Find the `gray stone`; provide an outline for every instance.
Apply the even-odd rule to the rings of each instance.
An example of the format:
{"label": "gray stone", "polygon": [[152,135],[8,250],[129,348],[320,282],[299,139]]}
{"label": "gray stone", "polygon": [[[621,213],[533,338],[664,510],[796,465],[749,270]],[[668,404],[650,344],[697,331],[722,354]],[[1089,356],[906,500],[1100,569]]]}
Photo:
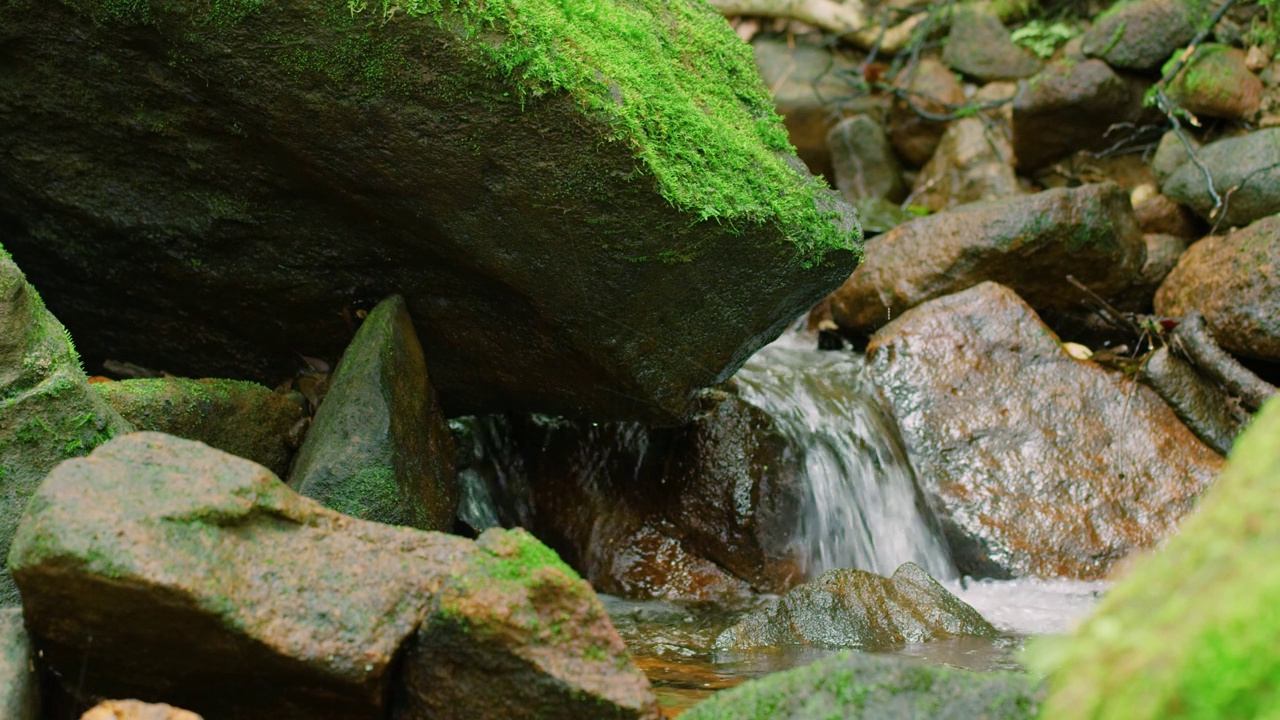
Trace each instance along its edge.
{"label": "gray stone", "polygon": [[289,482],[298,492],[342,513],[373,521],[422,529],[448,531],[452,526],[459,499],[453,460],[455,448],[431,382],[424,355],[403,297],[393,296],[378,304],[365,320],[342,357],[295,462]]}
{"label": "gray stone", "polygon": [[937,213],[966,203],[997,199],[1020,193],[1020,187],[1013,166],[1013,149],[1004,131],[976,117],[968,117],[952,122],[929,163],[921,171],[915,183],[915,203]]}
{"label": "gray stone", "polygon": [[[1225,211],[1220,209],[1221,224],[1241,226],[1280,211],[1280,128],[1268,128],[1242,136],[1223,139],[1204,146],[1197,155],[1208,170],[1219,197],[1223,197],[1230,191],[1229,201],[1225,201]],[[1197,214],[1211,222],[1219,222],[1204,173],[1194,162],[1184,162],[1162,187],[1162,192],[1177,201],[1192,208]]]}
{"label": "gray stone", "polygon": [[1113,67],[1147,72],[1159,68],[1175,50],[1184,46],[1192,40],[1206,11],[1193,0],[1122,0],[1097,17],[1092,26],[1083,34],[1081,48],[1088,57],[1102,59]]}
{"label": "gray stone", "polygon": [[[133,427],[90,389],[68,332],[46,308],[40,296],[26,280],[4,248],[0,246],[0,559],[6,556],[26,505],[48,472],[65,459],[84,455],[113,436],[133,431]],[[0,607],[18,605],[21,600],[6,568],[0,568]]]}
{"label": "gray stone", "polygon": [[876,333],[867,349],[871,377],[898,422],[909,455],[949,539],[958,568],[968,574],[1023,575],[1093,579],[1105,577],[1116,563],[1137,549],[1152,547],[1171,533],[1223,465],[1220,456],[1197,439],[1154,392],[1124,376],[1069,356],[1054,335],[1011,289],[986,282],[966,291],[930,301],[902,315]]}
{"label": "gray stone", "polygon": [[1020,79],[1034,75],[1042,69],[1043,63],[1032,53],[1014,43],[997,15],[969,5],[960,5],[953,11],[950,30],[942,57],[943,61],[954,70],[983,82]]}
{"label": "gray stone", "polygon": [[892,201],[900,201],[906,196],[906,186],[902,178],[902,169],[879,122],[867,115],[855,115],[838,123],[826,137],[834,168],[836,186],[847,200],[854,203],[864,198],[882,198]]}
{"label": "gray stone", "polygon": [[1157,349],[1142,367],[1142,379],[1157,392],[1201,441],[1224,456],[1229,452],[1235,439],[1247,424],[1251,416],[1224,388],[1200,375],[1192,365],[1166,348]]}
{"label": "gray stone", "polygon": [[[198,443],[156,433],[137,433],[112,440],[86,458],[64,462],[50,474],[34,499],[14,542],[8,564],[22,591],[27,626],[50,666],[64,677],[78,677],[86,654],[97,661],[74,689],[90,697],[159,697],[209,717],[244,720],[365,719],[372,717],[421,718],[443,699],[450,709],[432,717],[560,717],[657,718],[656,706],[644,676],[632,665],[591,588],[525,531],[490,530],[477,541],[357,520],[294,493],[265,468]],[[429,685],[433,672],[470,673],[498,666],[509,672],[491,674],[482,687]],[[493,698],[511,698],[507,715],[493,712]]]}
{"label": "gray stone", "polygon": [[23,623],[21,608],[0,608],[0,716],[6,720],[39,720],[40,697],[39,684],[30,642]]}
{"label": "gray stone", "polygon": [[1187,149],[1188,144],[1193,151],[1198,152],[1202,145],[1192,136],[1184,131],[1181,139],[1176,131],[1169,131],[1163,135],[1151,160],[1150,165],[1155,179],[1162,191],[1168,179],[1190,160],[1190,154]]}

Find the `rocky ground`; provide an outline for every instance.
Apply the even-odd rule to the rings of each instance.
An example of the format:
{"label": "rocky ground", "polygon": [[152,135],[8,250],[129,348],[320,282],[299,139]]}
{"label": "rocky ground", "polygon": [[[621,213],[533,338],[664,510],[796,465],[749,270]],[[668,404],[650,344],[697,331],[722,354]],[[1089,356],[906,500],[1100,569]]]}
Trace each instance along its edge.
{"label": "rocky ground", "polygon": [[[886,2],[716,8],[693,2],[442,10],[422,3],[217,5],[161,2],[91,4],[0,5],[0,376],[0,717],[159,720],[291,718],[656,718],[685,708],[659,702],[652,681],[682,670],[624,641],[598,594],[718,608],[723,620],[702,652],[826,658],[721,692],[689,709],[687,717],[1268,718],[1278,699],[1275,464],[1280,366],[1280,40],[1269,2]],[[882,655],[925,643],[1000,641],[1004,632],[906,556],[887,569],[816,568],[801,537],[813,504],[811,448],[733,372],[807,310],[808,342],[860,363],[856,382],[819,363],[811,371],[832,413],[855,413],[847,390],[876,410],[855,417],[887,445],[865,450],[871,474],[902,465],[909,508],[950,557],[939,575],[1115,582],[1096,613],[1068,637],[1033,641],[1018,673],[975,672]]]}

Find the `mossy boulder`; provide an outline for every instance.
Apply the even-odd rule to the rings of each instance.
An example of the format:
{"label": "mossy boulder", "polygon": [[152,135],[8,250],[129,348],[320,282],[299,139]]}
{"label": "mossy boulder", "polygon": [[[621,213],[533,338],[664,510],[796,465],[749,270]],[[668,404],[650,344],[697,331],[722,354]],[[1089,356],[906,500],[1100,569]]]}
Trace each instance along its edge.
{"label": "mossy boulder", "polygon": [[251,382],[217,379],[171,378],[135,379],[93,384],[89,386],[112,407],[139,430],[160,432],[198,441],[265,466],[278,476],[287,473],[293,452],[286,438],[303,414],[299,405],[263,386]]}
{"label": "mossy boulder", "polygon": [[39,720],[40,695],[38,677],[34,664],[34,655],[23,623],[22,612],[19,608],[0,608],[0,716],[8,720]]}
{"label": "mossy boulder", "polygon": [[686,720],[875,720],[1029,720],[1035,718],[1043,692],[1034,678],[1012,673],[982,673],[928,665],[909,658],[845,652],[815,663],[776,674],[716,694],[680,716]]}
{"label": "mossy boulder", "polygon": [[[1230,119],[1250,118],[1259,108],[1263,91],[1263,82],[1247,67],[1243,50],[1216,43],[1207,43],[1199,46],[1183,68],[1169,85],[1169,96],[1183,108],[1195,114]],[[1172,69],[1166,64],[1165,73]]]}
{"label": "mossy boulder", "polygon": [[[4,248],[0,246],[0,558],[6,555],[28,499],[33,495],[48,472],[65,459],[84,455],[115,435],[133,431],[133,427],[91,390],[67,331],[49,311]],[[0,569],[0,606],[18,605],[20,597],[6,570]]]}
{"label": "mossy boulder", "polygon": [[[428,717],[549,717],[650,718],[657,713],[647,682],[631,663],[591,589],[548,550],[522,531],[493,530],[478,541],[374,523],[341,515],[295,493],[261,466],[194,442],[157,433],[136,433],[111,441],[86,458],[64,462],[51,473],[30,506],[8,560],[22,593],[27,626],[49,664],[63,677],[84,679],[68,689],[86,696],[162,698],[210,717],[286,720],[311,718]],[[483,697],[428,683],[441,667],[464,673],[483,667],[521,668],[519,674],[488,676]],[[515,698],[510,714],[490,713],[494,697]],[[466,649],[454,641],[457,627],[471,628]],[[450,714],[431,714],[441,698],[448,698]],[[79,674],[85,655],[94,659],[93,672]],[[432,654],[442,643],[454,652]]]}
{"label": "mossy boulder", "polygon": [[889,579],[866,571],[850,569],[830,570],[815,580],[792,589],[773,606],[751,614],[721,634],[714,645],[719,650],[742,650],[799,644],[830,648],[890,649],[901,645],[964,635],[994,637],[998,633],[978,612],[948,591],[920,567],[912,563],[904,563]]}
{"label": "mossy boulder", "polygon": [[0,44],[4,50],[0,129],[0,224],[8,244],[95,361],[107,353],[184,375],[245,378],[269,384],[293,371],[297,355],[336,357],[350,338],[356,316],[389,294],[402,294],[418,324],[443,406],[450,415],[511,409],[674,424],[688,415],[697,389],[719,382],[853,269],[859,232],[854,212],[800,168],[745,43],[701,0],[618,2],[411,0],[286,2],[165,0],[32,3],[0,3]]}
{"label": "mossy boulder", "polygon": [[1280,212],[1280,128],[1268,128],[1240,136],[1227,138],[1210,143],[1199,150],[1198,157],[1208,171],[1219,198],[1231,190],[1229,201],[1216,209],[1203,169],[1194,162],[1183,162],[1161,187],[1163,194],[1189,207],[1206,220],[1220,226],[1241,226]]}
{"label": "mossy boulder", "polygon": [[452,437],[431,384],[424,355],[404,300],[398,295],[384,300],[369,314],[342,357],[294,465],[289,481],[296,490],[332,509],[367,520],[431,530],[450,530],[458,500]]}
{"label": "mossy boulder", "polygon": [[1280,402],[1269,401],[1235,445],[1226,470],[1176,536],[1156,550],[1132,562],[1125,576],[1106,594],[1095,613],[1069,638],[1039,641],[1029,651],[1032,662],[1049,673],[1050,694],[1041,717],[1047,720],[1124,718],[1130,720],[1198,718],[1269,719],[1280,704],[1280,615],[1280,576],[1275,561],[1280,545],[1280,471]]}

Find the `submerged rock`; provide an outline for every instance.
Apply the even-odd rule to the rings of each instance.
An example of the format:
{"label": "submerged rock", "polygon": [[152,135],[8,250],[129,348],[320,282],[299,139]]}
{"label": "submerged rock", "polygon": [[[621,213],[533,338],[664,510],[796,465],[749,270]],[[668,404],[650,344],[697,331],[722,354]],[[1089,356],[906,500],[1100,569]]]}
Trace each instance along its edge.
{"label": "submerged rock", "polygon": [[912,462],[935,504],[962,573],[985,575],[1027,575],[1089,579],[1104,577],[1117,561],[1168,536],[1221,467],[1221,457],[1200,442],[1151,389],[1092,363],[1074,360],[1029,306],[1007,287],[985,282],[966,291],[924,303],[878,331],[867,349],[873,379],[897,418]]}
{"label": "submerged rock", "polygon": [[1268,128],[1237,137],[1222,139],[1204,146],[1197,154],[1208,171],[1219,197],[1231,189],[1230,201],[1216,211],[1203,170],[1193,162],[1183,162],[1162,186],[1162,192],[1177,201],[1190,207],[1198,214],[1210,222],[1241,226],[1280,212],[1280,128]]}
{"label": "submerged rock", "polygon": [[958,6],[952,13],[951,26],[942,57],[943,61],[954,70],[983,82],[1020,79],[1032,76],[1042,69],[1043,64],[1035,55],[1013,42],[1008,31],[995,13],[971,6]]}
{"label": "submerged rock", "polygon": [[1082,37],[1081,51],[1088,57],[1099,58],[1116,68],[1144,71],[1155,70],[1176,50],[1184,46],[1192,40],[1206,11],[1193,0],[1123,0],[1098,16]]}
{"label": "submerged rock", "polygon": [[39,720],[40,689],[30,641],[24,627],[21,608],[5,608],[0,610],[0,716],[6,720]]}
{"label": "submerged rock", "polygon": [[1210,236],[1194,244],[1184,253],[1155,296],[1155,310],[1164,316],[1178,317],[1196,310],[1205,317],[1206,324],[1219,346],[1241,356],[1280,362],[1280,214],[1260,220],[1227,236]]}
{"label": "submerged rock", "polygon": [[292,469],[289,482],[299,492],[339,512],[368,520],[429,530],[450,530],[459,498],[453,462],[454,445],[431,382],[421,346],[403,299],[394,295],[383,301],[370,313],[344,353]]}
{"label": "submerged rock", "polygon": [[281,476],[288,472],[292,451],[288,444],[289,432],[302,416],[302,409],[291,400],[255,383],[219,379],[151,378],[92,384],[92,389],[139,430],[161,432],[201,442],[262,465]]}
{"label": "submerged rock", "polygon": [[[48,472],[65,459],[83,455],[114,436],[132,431],[134,427],[91,390],[67,331],[46,308],[38,293],[26,280],[4,248],[0,246],[0,560],[6,556],[25,507]],[[0,607],[18,605],[21,600],[6,567],[0,569]]]}
{"label": "submerged rock", "polygon": [[718,637],[714,646],[719,650],[738,650],[796,644],[826,647],[848,647],[880,649],[962,635],[993,637],[998,633],[978,612],[949,592],[917,565],[906,562],[889,579],[866,571],[847,569],[830,570],[817,579],[791,590],[770,608],[750,614]]}
{"label": "submerged rock", "polygon": [[693,707],[682,716],[686,720],[869,720],[1030,720],[1036,717],[1043,693],[1034,679],[1025,674],[973,672],[931,665],[899,656],[845,652],[815,663],[768,676],[719,693]]}
{"label": "submerged rock", "polygon": [[[76,677],[87,652],[97,661],[76,691],[102,697],[160,697],[208,716],[255,719],[366,718],[393,710],[396,718],[423,718],[447,698],[449,712],[431,716],[485,718],[551,716],[650,718],[657,712],[645,678],[634,668],[589,586],[524,531],[491,531],[478,541],[357,520],[295,494],[263,467],[197,443],[155,433],[138,433],[114,440],[85,459],[64,462],[50,474],[25,517],[8,562],[23,594],[27,625],[49,664],[64,677]],[[464,677],[483,668],[505,668],[469,694],[460,694],[467,685],[443,687],[427,683],[442,672]],[[495,698],[512,698],[511,706],[494,713]]]}
{"label": "submerged rock", "polygon": [[1173,720],[1196,718],[1266,718],[1280,703],[1280,658],[1275,649],[1280,642],[1280,575],[1277,571],[1275,549],[1280,543],[1280,515],[1273,511],[1280,502],[1280,402],[1270,401],[1235,445],[1225,472],[1176,534],[1160,547],[1130,564],[1124,577],[1104,596],[1095,613],[1068,638],[1038,641],[1028,651],[1037,670],[1049,672],[1050,693],[1041,717],[1050,720],[1092,719]]}
{"label": "submerged rock", "polygon": [[832,320],[844,328],[867,334],[922,302],[990,280],[1009,284],[1035,307],[1071,309],[1078,306],[1080,295],[1065,279],[1068,274],[1108,299],[1127,289],[1139,277],[1144,261],[1145,245],[1126,193],[1113,183],[1104,183],[962,206],[943,213],[915,220],[867,242],[865,261],[831,297]]}
{"label": "submerged rock", "polygon": [[200,715],[166,704],[155,704],[134,700],[108,700],[97,705],[82,715],[80,720],[203,720]]}
{"label": "submerged rock", "polygon": [[297,353],[332,358],[347,344],[357,314],[388,294],[401,293],[420,326],[435,385],[449,414],[515,409],[673,424],[690,414],[697,389],[719,382],[851,272],[858,228],[852,211],[799,168],[747,47],[716,12],[701,2],[488,3],[449,10],[418,0],[345,4],[143,2],[0,4],[0,46],[17,50],[0,89],[0,228],[9,247],[93,360],[111,354],[181,374],[274,381],[293,370]]}

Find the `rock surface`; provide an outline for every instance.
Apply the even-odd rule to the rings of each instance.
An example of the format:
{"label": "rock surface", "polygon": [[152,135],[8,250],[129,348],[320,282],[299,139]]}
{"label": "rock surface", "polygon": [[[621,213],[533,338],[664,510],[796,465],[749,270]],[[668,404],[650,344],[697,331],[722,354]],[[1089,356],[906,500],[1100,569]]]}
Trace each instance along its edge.
{"label": "rock surface", "polygon": [[[653,717],[657,714],[647,683],[630,662],[590,588],[543,546],[521,531],[490,531],[476,543],[458,537],[387,526],[340,515],[294,493],[263,467],[196,443],[156,433],[138,433],[113,440],[85,459],[65,462],[47,477],[20,529],[8,563],[23,593],[26,621],[50,665],[65,677],[75,677],[87,651],[99,660],[80,690],[93,696],[162,697],[207,716],[250,719],[365,718],[393,709],[397,718],[422,718],[445,697],[451,711],[434,717],[533,717],[535,712],[574,712],[580,717]],[[503,666],[512,672],[493,676],[475,696],[454,697],[456,689],[413,685],[437,673],[468,673],[481,666]],[[494,697],[519,700],[510,714],[491,714]],[[553,620],[561,611],[573,615],[563,627]],[[464,643],[456,637],[461,626],[474,633]]]}
{"label": "rock surface", "polygon": [[1043,692],[1032,678],[1022,673],[981,673],[928,665],[908,658],[852,652],[846,652],[809,665],[768,676],[719,693],[683,714],[685,720],[827,720],[838,717],[847,720],[972,720],[1030,720],[1036,717]]}
{"label": "rock surface", "polygon": [[1249,422],[1251,416],[1224,388],[1201,375],[1194,366],[1165,347],[1155,351],[1142,367],[1142,377],[1170,406],[1191,431],[1208,446],[1224,456],[1229,452],[1235,439]]}
{"label": "rock surface", "polygon": [[452,527],[458,500],[452,437],[440,409],[414,325],[403,299],[394,295],[383,301],[369,314],[344,353],[295,463],[288,481],[298,492],[342,513],[382,523],[445,531]]}
{"label": "rock surface", "polygon": [[1004,133],[978,118],[968,117],[951,122],[933,156],[920,173],[915,184],[915,203],[935,212],[940,212],[966,203],[996,199],[1020,193],[1020,188],[1013,166],[1014,160],[1012,146]]}
{"label": "rock surface", "polygon": [[1240,119],[1252,116],[1259,108],[1263,91],[1262,81],[1246,65],[1244,51],[1216,43],[1207,43],[1198,47],[1195,53],[1169,85],[1169,97],[1193,114],[1232,119]]}
{"label": "rock surface", "polygon": [[1187,150],[1188,144],[1197,154],[1201,147],[1201,143],[1184,131],[1181,138],[1177,132],[1169,131],[1162,136],[1155,153],[1151,159],[1150,165],[1154,178],[1162,190],[1170,177],[1189,161],[1190,155]]}
{"label": "rock surface", "polygon": [[1221,218],[1214,214],[1214,202],[1202,169],[1192,162],[1184,162],[1161,188],[1163,193],[1192,209],[1204,219],[1229,225],[1241,226],[1280,212],[1280,128],[1271,128],[1252,132],[1247,135],[1223,139],[1204,146],[1197,154],[1208,170],[1220,197],[1233,188]]}
{"label": "rock surface", "polygon": [[963,206],[941,214],[920,218],[866,242],[866,260],[831,297],[832,318],[841,327],[867,334],[924,301],[968,288],[987,280],[1009,284],[1036,308],[1075,308],[1080,298],[1065,278],[1071,275],[1103,297],[1113,297],[1130,286],[1138,276],[1144,262],[1145,245],[1126,193],[1114,184],[1105,183]]}
{"label": "rock surface", "polygon": [[1178,317],[1193,310],[1200,312],[1218,345],[1232,353],[1263,360],[1280,360],[1280,233],[1280,214],[1260,220],[1227,236],[1210,236],[1192,245],[1181,257],[1177,265],[1164,281],[1155,297],[1155,311],[1165,316]]}
{"label": "rock surface", "polygon": [[200,715],[166,704],[157,704],[147,703],[136,700],[108,700],[97,705],[82,715],[80,720],[203,720]]}
{"label": "rock surface", "polygon": [[1280,577],[1275,562],[1275,549],[1280,542],[1280,515],[1271,511],[1280,501],[1280,402],[1270,401],[1237,443],[1225,472],[1176,534],[1157,550],[1137,559],[1103,599],[1094,614],[1068,638],[1040,641],[1029,650],[1037,670],[1049,672],[1050,693],[1040,717],[1049,720],[1095,719],[1176,720],[1195,718],[1264,718],[1280,703],[1280,658],[1274,650],[1280,640],[1280,619],[1274,610],[1280,600]]}
{"label": "rock surface", "polygon": [[302,409],[291,400],[255,383],[217,379],[149,378],[92,384],[92,389],[139,430],[160,432],[202,442],[224,451],[255,462],[283,477],[288,471],[293,452],[287,440],[290,431],[302,416]]}
{"label": "rock surface", "polygon": [[1093,24],[1082,36],[1081,50],[1088,57],[1102,59],[1114,68],[1147,71],[1158,69],[1175,50],[1184,46],[1192,40],[1196,32],[1202,11],[1198,9],[1194,0],[1127,0],[1116,4],[1096,18]]}
{"label": "rock surface", "polygon": [[0,46],[6,47],[0,97],[0,236],[95,363],[107,354],[184,375],[275,381],[293,371],[299,353],[334,358],[347,343],[356,313],[392,293],[403,294],[417,322],[443,405],[451,415],[508,408],[672,424],[686,418],[696,390],[720,381],[852,271],[856,226],[852,212],[798,168],[747,47],[708,6],[691,1],[560,5],[512,3],[469,5],[444,20],[429,2],[325,5],[305,4],[144,2],[0,4]]}
{"label": "rock surface", "polygon": [[913,166],[922,166],[931,158],[946,130],[947,124],[921,117],[913,107],[938,115],[946,115],[965,102],[963,87],[953,72],[936,59],[923,58],[911,68],[894,79],[894,85],[910,94],[910,101],[900,98],[895,99],[887,123],[887,131],[892,144],[904,161]]}
{"label": "rock surface", "polygon": [[23,622],[21,608],[5,608],[0,610],[0,716],[8,720],[39,720],[40,696],[38,677],[34,665],[34,656]]}
{"label": "rock surface", "polygon": [[978,612],[946,590],[916,564],[906,562],[889,579],[866,571],[847,569],[830,570],[815,580],[791,590],[770,608],[752,613],[720,635],[715,642],[716,650],[742,650],[790,645],[808,645],[831,648],[886,649],[902,645],[962,635],[993,637],[998,633]]}
{"label": "rock surface", "polygon": [[864,114],[844,119],[832,128],[826,139],[835,175],[835,185],[851,204],[863,198],[884,198],[898,203],[905,197],[907,188],[902,178],[902,168],[893,152],[881,124],[871,117]]}
{"label": "rock surface", "polygon": [[1149,547],[1170,534],[1220,468],[1222,459],[1194,436],[1152,390],[1088,362],[1075,361],[1060,346],[1056,337],[1012,290],[991,282],[915,307],[878,332],[867,349],[873,379],[898,420],[912,462],[936,506],[960,570],[970,574],[1058,576],[1090,579],[1104,577],[1114,564],[1134,550]]}
{"label": "rock surface", "polygon": [[1171,235],[1189,241],[1197,240],[1204,234],[1196,217],[1187,209],[1166,196],[1157,194],[1142,201],[1134,206],[1135,216],[1140,227],[1144,233],[1151,233]]}
{"label": "rock surface", "polygon": [[[64,459],[83,455],[115,435],[131,432],[134,428],[89,388],[77,354],[64,327],[45,309],[44,302],[0,245],[0,558],[6,557],[24,509],[47,473]],[[0,607],[18,605],[21,600],[6,568],[0,568]]]}
{"label": "rock surface", "polygon": [[956,71],[982,82],[1020,79],[1036,75],[1044,64],[1031,52],[1015,44],[997,14],[970,6],[959,6],[952,13],[951,26],[942,57],[944,63]]}

